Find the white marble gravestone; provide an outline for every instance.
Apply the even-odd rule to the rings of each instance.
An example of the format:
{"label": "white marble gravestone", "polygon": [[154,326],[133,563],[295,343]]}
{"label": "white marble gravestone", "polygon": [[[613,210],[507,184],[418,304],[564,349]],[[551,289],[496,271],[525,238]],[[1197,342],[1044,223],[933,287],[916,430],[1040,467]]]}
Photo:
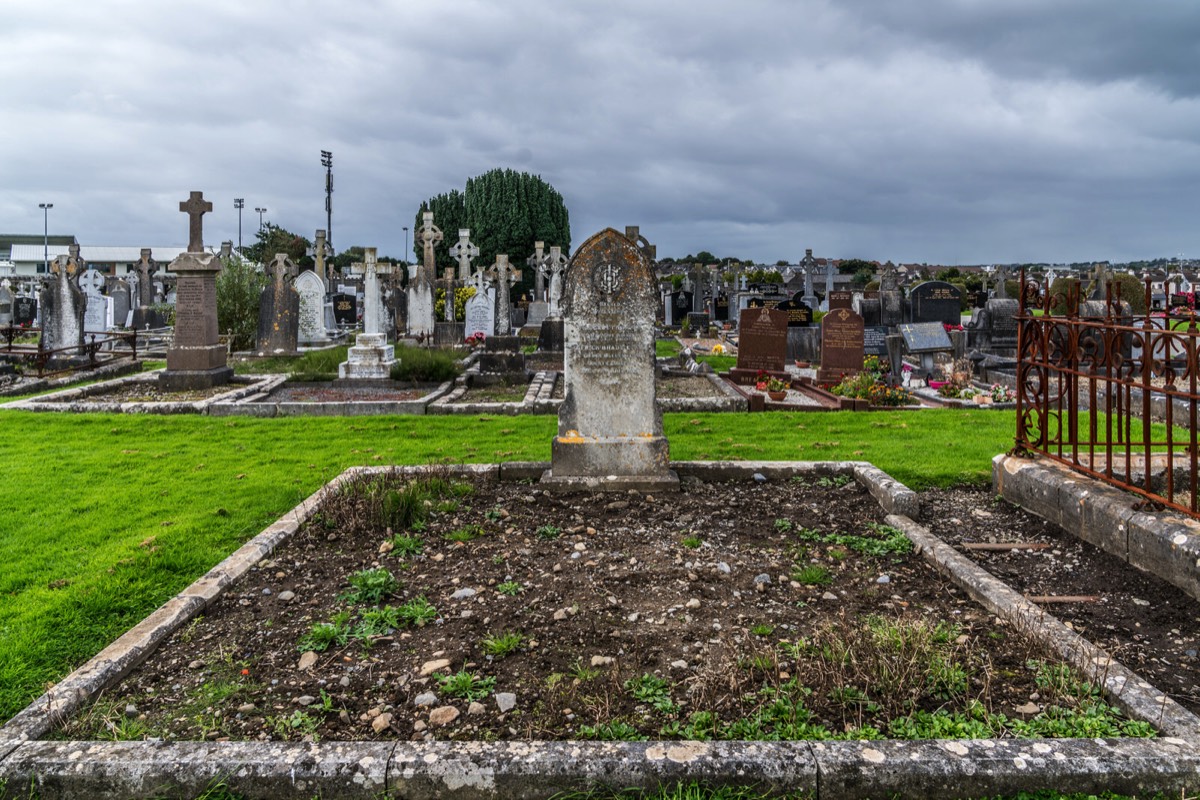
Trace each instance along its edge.
{"label": "white marble gravestone", "polygon": [[390,370],[397,361],[394,356],[394,347],[387,344],[387,336],[384,329],[384,314],[379,275],[391,273],[391,264],[379,264],[376,260],[377,249],[372,246],[364,250],[364,262],[352,264],[351,271],[364,277],[364,288],[363,333],[357,336],[355,346],[348,349],[346,362],[339,364],[339,378],[351,380],[390,380]]}
{"label": "white marble gravestone", "polygon": [[314,271],[303,271],[295,280],[293,285],[300,297],[299,311],[298,344],[302,346],[317,346],[328,343],[330,339],[325,317],[326,297],[324,280]]}
{"label": "white marble gravestone", "polygon": [[86,333],[100,334],[104,333],[112,327],[112,317],[111,300],[102,293],[106,281],[99,271],[92,269],[88,269],[83,272],[79,279],[79,285],[85,296],[86,302],[84,317],[84,328]]}
{"label": "white marble gravestone", "polygon": [[572,258],[566,272],[563,307],[565,340],[564,361],[565,396],[559,412],[558,434],[553,441],[551,468],[542,476],[542,486],[559,491],[602,490],[666,490],[678,487],[678,476],[669,469],[669,451],[657,405],[654,369],[656,282],[650,263],[634,241],[610,227],[588,239]]}
{"label": "white marble gravestone", "polygon": [[475,289],[475,294],[467,300],[465,311],[465,328],[464,335],[468,338],[477,333],[481,333],[489,337],[495,335],[495,309],[492,291],[483,272],[479,271],[475,274],[472,284]]}

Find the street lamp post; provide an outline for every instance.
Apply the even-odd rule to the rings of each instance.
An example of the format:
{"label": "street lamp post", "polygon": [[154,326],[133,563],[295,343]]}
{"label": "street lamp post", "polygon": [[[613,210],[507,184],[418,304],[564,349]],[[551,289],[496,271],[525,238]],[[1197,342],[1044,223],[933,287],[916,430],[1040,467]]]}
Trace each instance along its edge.
{"label": "street lamp post", "polygon": [[265,207],[256,207],[255,210],[259,215],[260,219],[260,233],[263,228],[263,215],[268,209]]}
{"label": "street lamp post", "polygon": [[244,207],[244,198],[236,198],[234,202],[235,204],[235,208],[238,212],[239,221],[239,225],[238,248],[240,253],[242,246],[242,211]]}
{"label": "street lamp post", "polygon": [[39,206],[44,212],[44,273],[49,274],[48,265],[48,210],[53,208],[53,204],[47,203],[40,203]]}
{"label": "street lamp post", "polygon": [[404,248],[405,256],[404,260],[405,264],[409,264],[408,254],[409,256],[408,245],[408,234],[409,228],[404,225],[403,229],[405,237],[405,244]]}

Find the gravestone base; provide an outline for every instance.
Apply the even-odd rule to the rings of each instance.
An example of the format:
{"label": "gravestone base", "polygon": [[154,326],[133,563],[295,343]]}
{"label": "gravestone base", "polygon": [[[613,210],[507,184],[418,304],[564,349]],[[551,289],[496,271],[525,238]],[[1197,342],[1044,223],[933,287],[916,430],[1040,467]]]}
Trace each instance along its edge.
{"label": "gravestone base", "polygon": [[775,377],[785,380],[791,380],[791,375],[785,370],[757,370],[738,368],[734,367],[729,370],[730,379],[736,384],[741,385],[754,384],[757,380],[760,372],[764,372],[766,377]]}
{"label": "gravestone base", "polygon": [[690,335],[697,337],[701,337],[705,335],[711,321],[708,313],[704,312],[689,312],[686,316]]}
{"label": "gravestone base", "polygon": [[166,391],[182,391],[207,389],[228,383],[233,377],[234,373],[233,368],[226,365],[214,368],[201,370],[173,370],[168,368],[159,374],[158,381],[160,388]]}
{"label": "gravestone base", "polygon": [[526,369],[526,355],[519,352],[514,353],[504,352],[485,352],[480,354],[478,361],[479,368],[481,373],[494,374],[498,375],[507,374],[524,373]]}
{"label": "gravestone base", "polygon": [[496,335],[486,337],[484,344],[484,351],[490,353],[505,352],[509,353],[518,352],[523,344],[519,335]]}
{"label": "gravestone base", "polygon": [[564,348],[564,322],[562,318],[551,318],[543,321],[540,327],[538,338],[538,350],[546,352],[553,352],[561,354]]}
{"label": "gravestone base", "polygon": [[347,351],[348,361],[339,364],[339,380],[390,380],[390,369],[397,361],[394,356],[394,347],[386,344],[386,334],[358,334],[356,344]]}
{"label": "gravestone base", "polygon": [[440,321],[435,323],[434,346],[453,346],[463,344],[465,337],[465,323],[461,322],[450,322]]}
{"label": "gravestone base", "polygon": [[596,438],[592,437],[558,437],[552,440],[551,468],[544,473],[538,485],[556,493],[636,490],[646,492],[678,491],[679,476],[669,468],[669,451],[667,438],[661,436]]}

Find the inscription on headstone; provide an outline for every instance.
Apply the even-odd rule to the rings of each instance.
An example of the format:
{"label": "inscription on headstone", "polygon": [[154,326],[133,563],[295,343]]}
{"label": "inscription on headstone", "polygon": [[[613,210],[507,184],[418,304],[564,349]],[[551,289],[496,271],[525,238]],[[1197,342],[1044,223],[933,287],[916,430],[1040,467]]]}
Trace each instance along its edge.
{"label": "inscription on headstone", "polygon": [[807,327],[811,325],[813,314],[812,308],[807,305],[798,295],[777,305],[776,310],[785,312],[788,316],[788,327]]}
{"label": "inscription on headstone", "polygon": [[788,314],[773,308],[761,308],[749,307],[741,312],[736,369],[743,370],[778,372],[784,370],[787,353],[787,338]]}
{"label": "inscription on headstone", "polygon": [[947,282],[941,281],[926,281],[913,288],[910,293],[910,304],[913,323],[934,322],[953,325],[961,324],[961,289]]}
{"label": "inscription on headstone", "polygon": [[851,309],[842,308],[829,312],[821,321],[821,359],[817,377],[818,382],[824,384],[837,384],[844,377],[856,375],[862,368],[864,353],[864,327],[863,318]]}
{"label": "inscription on headstone", "polygon": [[829,292],[827,297],[828,303],[828,309],[831,311],[841,308],[852,309],[853,299],[853,292],[844,290],[834,290]]}
{"label": "inscription on headstone", "polygon": [[952,349],[949,335],[943,325],[937,322],[903,324],[897,327],[904,338],[906,348],[910,353],[933,352]]}

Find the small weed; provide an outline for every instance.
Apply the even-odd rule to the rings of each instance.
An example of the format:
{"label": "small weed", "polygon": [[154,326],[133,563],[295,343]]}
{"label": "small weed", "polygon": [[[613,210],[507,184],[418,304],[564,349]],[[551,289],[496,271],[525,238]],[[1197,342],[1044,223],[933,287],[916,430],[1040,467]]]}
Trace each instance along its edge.
{"label": "small weed", "polygon": [[792,521],[784,518],[779,518],[774,521],[774,527],[777,532],[784,533],[790,532],[794,528]]}
{"label": "small weed", "polygon": [[470,701],[478,701],[484,699],[494,691],[495,677],[479,678],[464,669],[451,675],[442,675],[435,672],[434,677],[438,680],[441,691],[450,696]]}
{"label": "small weed", "polygon": [[458,501],[454,500],[443,500],[436,504],[435,509],[438,513],[445,514],[451,514],[458,510],[460,505]]}
{"label": "small weed", "polygon": [[466,542],[471,541],[484,535],[484,529],[480,526],[476,524],[468,524],[454,530],[444,535],[445,540],[453,542]]}
{"label": "small weed", "polygon": [[807,586],[825,586],[832,583],[832,575],[828,568],[821,565],[813,564],[809,564],[803,566],[797,565],[790,576],[792,580]]}
{"label": "small weed", "polygon": [[691,549],[697,549],[701,547],[704,541],[698,536],[686,536],[682,538],[681,543],[684,547]]}
{"label": "small weed", "polygon": [[485,512],[485,518],[491,522],[499,522],[504,518],[501,507],[497,506]]}
{"label": "small weed", "polygon": [[387,568],[378,568],[358,571],[349,576],[348,581],[352,588],[340,597],[345,601],[358,604],[368,604],[377,603],[398,591],[401,587],[400,583]]}
{"label": "small weed", "polygon": [[821,476],[815,483],[815,485],[822,488],[840,488],[849,484],[852,480],[851,476],[843,475],[837,475],[833,476]]}
{"label": "small weed", "polygon": [[393,547],[392,553],[403,557],[420,555],[423,551],[424,543],[420,537],[406,534],[397,534],[390,540]]}
{"label": "small weed", "polygon": [[600,669],[588,666],[584,666],[581,660],[577,659],[570,668],[569,673],[575,680],[582,682],[586,682],[594,679],[600,675]]}
{"label": "small weed", "polygon": [[485,654],[497,658],[502,658],[511,654],[521,647],[525,638],[522,634],[514,632],[508,632],[490,636],[482,641],[481,645]]}
{"label": "small weed", "polygon": [[591,726],[581,726],[579,730],[579,737],[583,739],[605,741],[645,741],[649,738],[642,734],[634,727],[626,722],[620,720],[616,720]]}
{"label": "small weed", "polygon": [[463,482],[454,482],[450,488],[452,494],[457,497],[469,497],[475,494],[476,490],[474,484]]}
{"label": "small weed", "polygon": [[515,581],[506,581],[496,586],[496,591],[507,596],[516,596],[523,591],[521,584]]}
{"label": "small weed", "polygon": [[410,600],[398,607],[397,611],[401,621],[409,625],[421,627],[437,618],[438,613],[435,607],[422,595]]}
{"label": "small weed", "polygon": [[755,635],[762,637],[769,636],[774,630],[774,626],[766,623],[761,623],[755,625],[750,628],[750,632]]}
{"label": "small weed", "polygon": [[660,712],[668,714],[674,713],[678,708],[671,699],[670,693],[671,685],[668,680],[649,674],[644,674],[640,677],[629,679],[624,683],[624,687],[634,699],[648,704]]}
{"label": "small weed", "polygon": [[539,538],[545,540],[550,540],[557,539],[561,534],[561,528],[551,525],[545,525],[538,528],[534,534]]}
{"label": "small weed", "polygon": [[400,614],[399,609],[391,606],[385,606],[381,608],[369,609],[363,613],[354,632],[355,638],[366,639],[374,636],[385,635],[401,626]]}
{"label": "small weed", "polygon": [[349,612],[340,612],[334,616],[330,622],[322,622],[313,624],[308,633],[301,637],[298,643],[298,649],[303,652],[307,651],[324,652],[334,645],[342,646],[346,644],[351,633]]}
{"label": "small weed", "polygon": [[302,710],[296,710],[289,716],[269,717],[267,723],[281,739],[289,739],[292,735],[311,736],[316,740],[316,732],[322,721]]}

